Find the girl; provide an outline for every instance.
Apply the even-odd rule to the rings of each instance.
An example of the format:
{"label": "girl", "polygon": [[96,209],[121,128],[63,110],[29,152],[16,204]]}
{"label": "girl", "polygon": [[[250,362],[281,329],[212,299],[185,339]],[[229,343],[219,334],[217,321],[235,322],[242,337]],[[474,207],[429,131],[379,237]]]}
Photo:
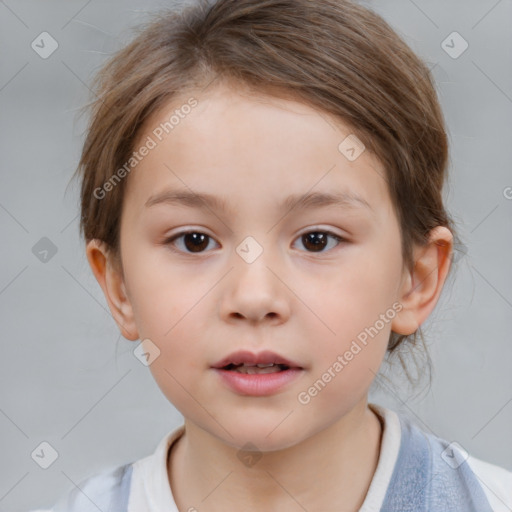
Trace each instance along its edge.
{"label": "girl", "polygon": [[423,430],[394,411],[368,402],[368,391],[386,354],[415,343],[420,327],[437,303],[451,267],[455,229],[441,199],[448,158],[447,135],[429,70],[379,15],[348,0],[221,0],[195,2],[177,11],[164,12],[106,64],[97,77],[90,125],[77,172],[81,179],[81,226],[88,260],[124,338],[143,341],[134,352],[149,369],[164,394],[184,416],[184,424],[169,433],[150,456],[90,477],[56,504],[53,511],[267,511],[506,511],[512,508],[512,472],[472,457],[458,446]]}

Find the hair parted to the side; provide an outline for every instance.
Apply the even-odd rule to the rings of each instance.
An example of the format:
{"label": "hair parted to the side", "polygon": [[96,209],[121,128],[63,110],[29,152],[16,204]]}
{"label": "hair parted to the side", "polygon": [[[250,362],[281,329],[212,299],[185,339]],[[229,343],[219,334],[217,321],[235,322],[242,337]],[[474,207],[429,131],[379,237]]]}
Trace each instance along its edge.
{"label": "hair parted to the side", "polygon": [[[160,11],[147,23],[138,27],[139,32],[131,43],[113,55],[96,75],[92,85],[96,99],[86,106],[90,119],[81,157],[75,175],[81,178],[81,214],[80,229],[86,242],[96,238],[105,242],[115,261],[120,263],[119,242],[120,219],[127,176],[99,200],[94,193],[128,161],[145,120],[174,98],[205,86],[213,81],[226,81],[259,92],[298,100],[341,120],[385,166],[387,184],[401,230],[403,259],[408,268],[413,269],[412,244],[425,244],[429,231],[438,226],[447,226],[457,239],[455,228],[443,204],[442,191],[448,166],[448,142],[443,117],[429,69],[383,19],[372,11],[349,0],[196,0],[185,4],[180,9]],[[424,346],[423,333],[419,330],[409,337],[391,333],[387,352],[392,353],[406,340],[408,345],[415,346],[419,335]]]}

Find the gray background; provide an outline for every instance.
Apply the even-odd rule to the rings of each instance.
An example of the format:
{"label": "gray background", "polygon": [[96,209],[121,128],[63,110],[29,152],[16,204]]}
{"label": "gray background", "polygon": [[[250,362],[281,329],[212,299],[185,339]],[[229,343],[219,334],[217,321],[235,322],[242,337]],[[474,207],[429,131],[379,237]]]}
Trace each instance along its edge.
{"label": "gray background", "polygon": [[[0,225],[1,232],[0,319],[2,330],[2,356],[0,360],[0,511],[19,511],[50,505],[82,479],[105,468],[138,459],[152,453],[160,439],[183,419],[160,391],[147,368],[132,355],[136,344],[121,338],[102,293],[89,268],[78,233],[77,185],[67,186],[79,158],[85,122],[76,118],[76,110],[88,99],[88,82],[106,57],[130,39],[130,27],[145,19],[145,12],[172,4],[164,1],[40,1],[8,0],[0,3],[1,66],[0,70],[1,148]],[[512,65],[512,1],[382,0],[370,3],[432,67],[448,126],[451,148],[451,176],[446,198],[450,212],[455,218],[468,252],[458,259],[455,280],[445,290],[440,303],[425,326],[434,368],[432,388],[407,389],[397,369],[392,384],[379,378],[369,400],[388,406],[414,419],[426,430],[458,443],[476,457],[512,469],[512,271],[511,202],[506,193],[512,185]],[[60,453],[56,462],[44,471],[32,460],[31,453],[44,440]],[[30,44],[44,30],[58,40],[59,48],[47,59],[41,59]],[[457,60],[449,56],[440,45],[452,31],[458,31],[470,46]],[[40,261],[31,250],[42,237],[50,238],[58,252],[46,262]]]}

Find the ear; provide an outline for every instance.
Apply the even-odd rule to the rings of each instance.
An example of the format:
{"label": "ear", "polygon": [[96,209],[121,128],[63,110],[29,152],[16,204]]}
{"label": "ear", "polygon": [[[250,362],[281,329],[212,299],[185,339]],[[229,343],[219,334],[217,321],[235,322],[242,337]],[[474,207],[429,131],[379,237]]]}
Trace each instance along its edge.
{"label": "ear", "polygon": [[443,226],[438,226],[430,232],[428,244],[414,248],[414,267],[412,271],[405,269],[400,289],[399,300],[403,308],[395,317],[392,323],[392,331],[398,334],[407,335],[413,334],[427,318],[433,310],[439,298],[451,264],[453,245],[453,236],[450,230]]}
{"label": "ear", "polygon": [[86,253],[89,264],[98,282],[102,289],[113,317],[117,324],[123,336],[127,339],[133,341],[139,338],[134,319],[133,309],[126,292],[123,274],[120,263],[114,260],[114,259],[105,243],[96,239],[87,242]]}

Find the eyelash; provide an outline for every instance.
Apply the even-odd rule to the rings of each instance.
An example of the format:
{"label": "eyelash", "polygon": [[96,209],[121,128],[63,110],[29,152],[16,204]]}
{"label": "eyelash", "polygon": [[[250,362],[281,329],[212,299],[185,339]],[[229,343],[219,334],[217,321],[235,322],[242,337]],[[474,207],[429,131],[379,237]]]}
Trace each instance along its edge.
{"label": "eyelash", "polygon": [[[203,254],[209,251],[204,251],[195,253],[186,251],[182,251],[178,249],[174,246],[174,242],[178,239],[188,234],[193,234],[191,233],[206,235],[211,241],[214,238],[207,234],[197,230],[187,230],[175,234],[169,238],[164,241],[164,245],[169,245],[172,251],[188,255],[199,255]],[[330,238],[334,238],[338,242],[335,247],[338,247],[340,243],[347,242],[346,239],[331,231],[327,230],[314,229],[303,233],[296,238],[300,239],[304,236],[311,233],[316,233],[327,234]],[[318,254],[323,254],[330,251],[321,251],[316,252]],[[305,251],[311,254],[315,254],[316,251]]]}

